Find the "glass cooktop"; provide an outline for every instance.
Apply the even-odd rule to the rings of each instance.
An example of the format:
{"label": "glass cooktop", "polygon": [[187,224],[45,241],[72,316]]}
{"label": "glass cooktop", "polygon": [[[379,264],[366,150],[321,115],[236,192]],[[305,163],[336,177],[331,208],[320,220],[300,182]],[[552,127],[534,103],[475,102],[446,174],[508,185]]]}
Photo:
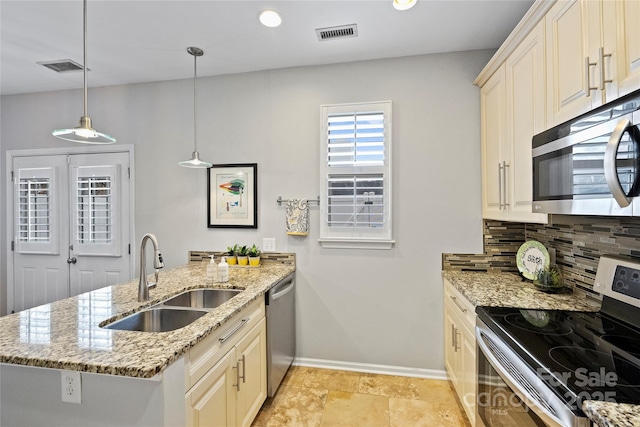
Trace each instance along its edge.
{"label": "glass cooktop", "polygon": [[602,400],[614,402],[640,404],[640,330],[603,313],[574,312],[550,310],[533,310],[493,307],[478,307],[476,311],[480,319],[510,345],[518,354],[554,392],[566,402],[581,405],[582,400]]}

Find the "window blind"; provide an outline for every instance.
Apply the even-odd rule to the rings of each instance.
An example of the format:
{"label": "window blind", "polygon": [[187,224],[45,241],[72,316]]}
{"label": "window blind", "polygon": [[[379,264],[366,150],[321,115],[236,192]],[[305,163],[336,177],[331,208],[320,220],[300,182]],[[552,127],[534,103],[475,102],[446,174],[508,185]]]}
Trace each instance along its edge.
{"label": "window blind", "polygon": [[77,215],[76,240],[80,243],[111,243],[112,237],[112,196],[111,177],[107,176],[100,177],[78,177],[77,184],[77,204],[76,202]]}
{"label": "window blind", "polygon": [[330,227],[384,227],[384,202],[383,195],[384,183],[382,174],[373,174],[371,175],[329,175],[328,179],[327,218]]}
{"label": "window blind", "polygon": [[369,112],[367,113],[333,114],[328,116],[328,156],[327,160],[330,167],[361,166],[380,166],[384,164],[384,114],[380,112]]}
{"label": "window blind", "polygon": [[30,242],[45,243],[50,241],[51,237],[51,207],[52,203],[51,190],[51,183],[49,178],[22,178],[19,180],[18,211],[18,240],[21,242]]}

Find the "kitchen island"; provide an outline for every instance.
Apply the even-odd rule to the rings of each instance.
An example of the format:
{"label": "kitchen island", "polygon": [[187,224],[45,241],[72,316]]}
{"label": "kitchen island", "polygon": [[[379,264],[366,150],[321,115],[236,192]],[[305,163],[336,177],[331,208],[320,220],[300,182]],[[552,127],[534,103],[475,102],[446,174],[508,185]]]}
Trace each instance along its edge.
{"label": "kitchen island", "polygon": [[[264,293],[295,270],[295,265],[267,263],[255,268],[230,268],[229,281],[212,287],[243,289],[238,295],[185,327],[170,332],[154,333],[105,329],[101,326],[156,304],[187,289],[211,287],[206,284],[205,263],[195,263],[161,272],[158,286],[150,291],[149,302],[137,302],[138,280],[107,287],[0,318],[0,425],[88,425],[176,425],[185,423],[185,389],[194,386],[188,372],[188,353],[210,336],[232,326],[227,323],[249,308],[264,312]],[[80,371],[82,375],[81,404],[62,403],[61,372]]]}

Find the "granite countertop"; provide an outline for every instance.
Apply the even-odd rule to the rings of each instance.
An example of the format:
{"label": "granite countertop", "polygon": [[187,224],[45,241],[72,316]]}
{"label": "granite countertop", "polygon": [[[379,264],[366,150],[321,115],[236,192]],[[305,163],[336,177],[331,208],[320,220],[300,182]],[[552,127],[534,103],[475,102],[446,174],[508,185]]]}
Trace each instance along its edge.
{"label": "granite countertop", "polygon": [[640,425],[640,405],[626,404],[621,404],[612,402],[596,401],[584,401],[582,407],[586,415],[600,427],[632,427]]}
{"label": "granite countertop", "polygon": [[[598,311],[600,306],[570,294],[548,294],[538,291],[530,281],[523,281],[519,275],[511,273],[464,272],[445,270],[442,275],[475,306],[492,306],[513,307],[531,309],[542,309],[581,311]],[[588,400],[583,402],[582,408],[586,415],[600,427],[631,427],[640,425],[640,405],[622,404],[613,402],[593,401]]]}
{"label": "granite countertop", "polygon": [[475,306],[494,306],[544,310],[596,311],[600,310],[600,305],[578,297],[572,294],[550,294],[538,291],[531,281],[523,281],[519,275],[511,273],[464,272],[458,271],[446,270],[441,273],[453,286]]}
{"label": "granite countertop", "polygon": [[[206,263],[196,263],[168,270],[161,270],[158,286],[150,291],[150,300],[146,302],[137,302],[138,279],[125,283],[111,286],[20,312],[0,317],[0,363],[60,369],[143,378],[153,377],[253,301],[263,296],[266,291],[295,270],[295,266],[267,262],[257,267],[229,267],[229,282],[206,285]],[[205,287],[244,289],[245,290],[221,306],[211,311],[186,327],[174,331],[159,333],[151,333],[105,329],[99,327],[107,320],[115,320],[155,304],[184,290]]]}

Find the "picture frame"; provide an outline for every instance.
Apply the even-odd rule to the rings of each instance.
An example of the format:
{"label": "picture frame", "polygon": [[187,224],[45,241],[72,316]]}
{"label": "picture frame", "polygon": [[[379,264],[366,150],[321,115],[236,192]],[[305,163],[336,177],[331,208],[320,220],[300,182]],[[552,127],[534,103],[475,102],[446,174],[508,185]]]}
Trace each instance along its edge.
{"label": "picture frame", "polygon": [[257,163],[249,163],[245,164],[219,164],[207,169],[207,228],[258,228],[257,220],[258,216],[257,192]]}

